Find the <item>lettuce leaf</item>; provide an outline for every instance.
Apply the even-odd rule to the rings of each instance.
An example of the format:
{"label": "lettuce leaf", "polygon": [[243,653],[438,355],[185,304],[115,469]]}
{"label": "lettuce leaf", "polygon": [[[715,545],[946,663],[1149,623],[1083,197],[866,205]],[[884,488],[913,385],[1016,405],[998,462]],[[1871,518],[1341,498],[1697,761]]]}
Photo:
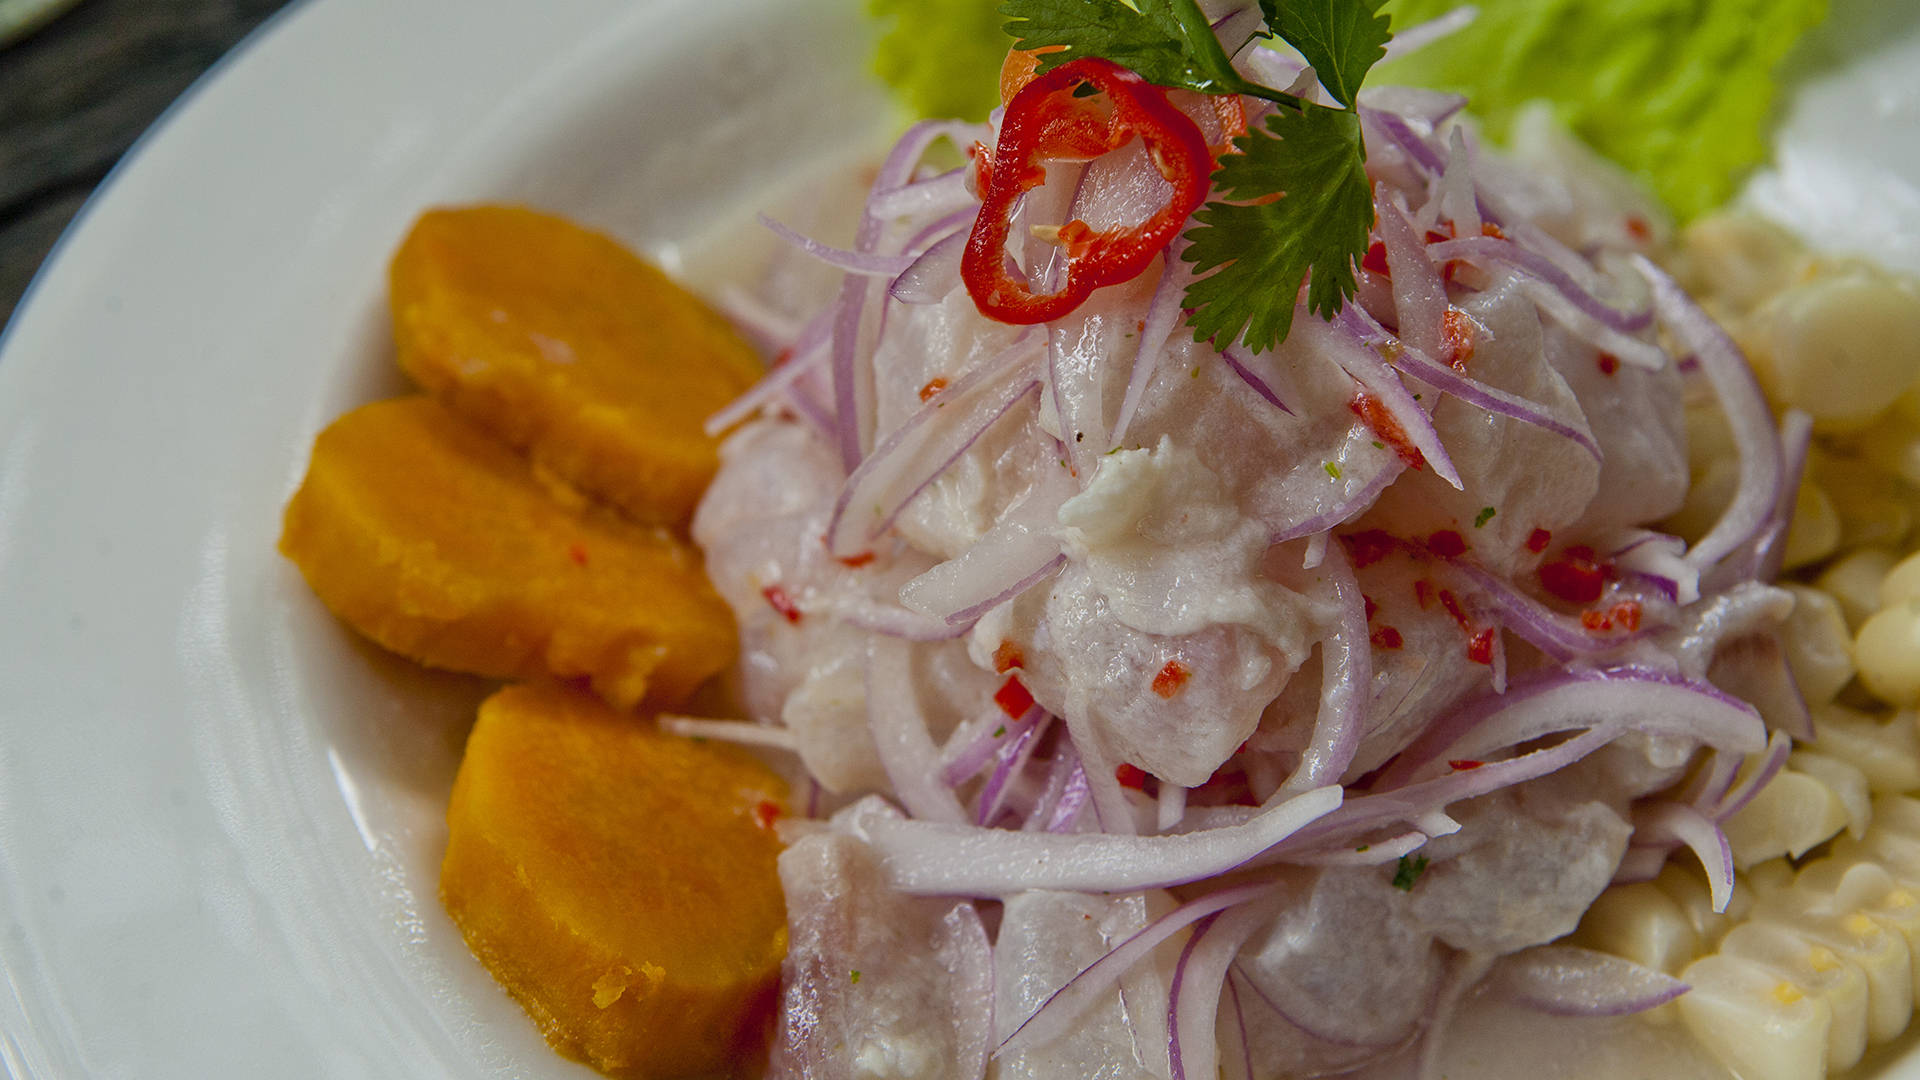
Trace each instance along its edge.
{"label": "lettuce leaf", "polygon": [[883,27],[875,52],[875,71],[916,115],[981,120],[999,103],[998,75],[1012,40],[1004,33],[997,0],[867,0],[868,11]]}
{"label": "lettuce leaf", "polygon": [[[1535,97],[1549,99],[1574,133],[1639,176],[1684,220],[1726,202],[1745,173],[1767,159],[1781,62],[1801,36],[1825,16],[1828,0],[1476,0],[1481,14],[1469,28],[1401,61],[1380,64],[1375,80],[1463,91],[1497,140],[1517,108]],[[1396,31],[1459,6],[1460,0],[1388,0]]]}

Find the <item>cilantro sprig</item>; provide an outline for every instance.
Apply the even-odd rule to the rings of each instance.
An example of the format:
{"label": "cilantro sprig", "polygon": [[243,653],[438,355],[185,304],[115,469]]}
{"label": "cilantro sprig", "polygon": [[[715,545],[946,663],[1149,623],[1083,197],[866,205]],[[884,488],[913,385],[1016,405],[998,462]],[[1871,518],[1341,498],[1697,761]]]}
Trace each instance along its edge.
{"label": "cilantro sprig", "polygon": [[1374,211],[1355,101],[1359,87],[1391,37],[1378,0],[1259,0],[1265,25],[1254,37],[1278,36],[1299,50],[1339,108],[1320,105],[1240,76],[1196,0],[1005,0],[1006,29],[1021,49],[1058,48],[1039,57],[1042,72],[1082,56],[1098,56],[1127,67],[1155,84],[1210,94],[1244,94],[1270,101],[1276,106],[1261,125],[1234,140],[1235,154],[1224,156],[1213,178],[1220,197],[1197,212],[1182,258],[1194,264],[1196,280],[1184,296],[1196,340],[1242,341],[1256,353],[1276,346],[1289,335],[1300,286],[1307,284],[1309,309],[1324,318],[1333,318],[1358,287],[1353,264],[1365,255]]}

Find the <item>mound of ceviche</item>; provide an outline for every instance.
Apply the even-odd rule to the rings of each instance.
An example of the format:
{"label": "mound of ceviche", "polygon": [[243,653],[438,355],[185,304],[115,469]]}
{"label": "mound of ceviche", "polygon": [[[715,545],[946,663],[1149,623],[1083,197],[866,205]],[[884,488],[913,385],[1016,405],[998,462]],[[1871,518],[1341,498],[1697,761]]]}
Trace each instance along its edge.
{"label": "mound of ceviche", "polygon": [[[1480,143],[1457,95],[1359,86],[1376,58],[1444,35],[1459,17],[1389,37],[1377,6],[1013,1],[1002,107],[983,125],[926,121],[909,129],[878,169],[848,250],[766,223],[845,278],[831,304],[791,319],[757,317],[782,362],[707,427],[731,434],[692,527],[712,581],[740,620],[741,739],[795,751],[811,792],[778,863],[791,929],[771,1075],[786,1077],[1170,1077],[1437,1076],[1461,1002],[1490,993],[1555,1016],[1687,1018],[1648,1034],[1673,1076],[1819,1076],[1907,1026],[1912,976],[1874,990],[1875,1026],[1850,1043],[1841,1012],[1772,967],[1702,968],[1698,986],[1625,956],[1561,944],[1610,885],[1653,881],[1673,859],[1702,879],[1696,925],[1737,899],[1725,824],[1767,787],[1813,727],[1780,638],[1795,596],[1776,586],[1813,424],[1798,411],[1777,422],[1739,347],[1655,261],[1669,226],[1624,176],[1540,126],[1512,157]],[[1691,505],[1686,402],[1702,402],[1737,461],[1692,543],[1653,527]],[[1870,925],[1908,958],[1911,927],[1889,914]],[[1890,878],[1875,912],[1915,904]],[[1840,970],[1867,945],[1822,947]],[[1283,37],[1306,64],[1262,42]]]}

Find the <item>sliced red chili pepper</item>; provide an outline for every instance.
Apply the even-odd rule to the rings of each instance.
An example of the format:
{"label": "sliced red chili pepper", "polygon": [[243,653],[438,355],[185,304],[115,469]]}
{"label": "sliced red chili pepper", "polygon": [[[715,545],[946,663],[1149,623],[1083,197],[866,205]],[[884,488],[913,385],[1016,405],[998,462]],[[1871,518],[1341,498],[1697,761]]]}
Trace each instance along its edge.
{"label": "sliced red chili pepper", "polygon": [[1404,637],[1394,626],[1383,626],[1373,631],[1370,637],[1370,642],[1375,648],[1383,650],[1398,650],[1404,646]]}
{"label": "sliced red chili pepper", "polygon": [[1456,558],[1466,553],[1467,545],[1461,534],[1454,530],[1439,530],[1430,535],[1427,541],[1427,546],[1434,554],[1443,558]]}
{"label": "sliced red chili pepper", "polygon": [[1386,277],[1391,278],[1390,267],[1387,257],[1385,244],[1380,241],[1374,241],[1370,245],[1362,260],[1362,268],[1368,271]]}
{"label": "sliced red chili pepper", "polygon": [[1602,373],[1610,376],[1616,374],[1619,368],[1619,360],[1617,356],[1609,352],[1601,351],[1597,356],[1597,366]]}
{"label": "sliced red chili pepper", "polygon": [[1614,605],[1608,614],[1613,620],[1630,632],[1638,631],[1642,622],[1643,610],[1639,601],[1629,599]]}
{"label": "sliced red chili pepper", "polygon": [[762,589],[762,595],[774,609],[790,623],[797,624],[802,620],[802,612],[786,590],[781,585],[768,585]]}
{"label": "sliced red chili pepper", "polygon": [[[1009,101],[990,169],[982,178],[982,205],[962,257],[961,275],[979,311],[990,318],[1013,324],[1034,324],[1059,319],[1074,310],[1097,288],[1124,282],[1144,272],[1204,201],[1210,189],[1212,157],[1199,127],[1167,99],[1166,91],[1127,69],[1097,57],[1085,57],[1059,66],[1026,82]],[[1095,231],[1083,225],[1061,230],[1072,237],[1060,290],[1038,295],[1008,273],[1006,247],[1020,197],[1045,182],[1044,160],[1086,156],[1098,140],[1101,154],[1123,145],[1138,135],[1156,169],[1174,188],[1167,204],[1138,225]],[[1112,108],[1096,138],[1093,98],[1074,98],[1071,92],[1084,83],[1102,92]]]}
{"label": "sliced red chili pepper", "polygon": [[1476,345],[1472,321],[1466,313],[1456,308],[1449,308],[1443,317],[1443,332],[1448,353],[1448,364],[1457,370],[1464,372],[1475,351]]}
{"label": "sliced red chili pepper", "polygon": [[1144,791],[1148,777],[1147,773],[1139,767],[1129,763],[1122,763],[1116,767],[1115,776],[1118,783],[1124,787]]}
{"label": "sliced red chili pepper", "polygon": [[1457,771],[1468,771],[1482,767],[1485,763],[1479,760],[1469,759],[1450,759],[1448,763],[1449,767]]}
{"label": "sliced red chili pepper", "polygon": [[1525,543],[1526,549],[1530,552],[1537,554],[1544,552],[1551,542],[1552,536],[1550,531],[1540,528],[1534,528]]}
{"label": "sliced red chili pepper", "polygon": [[1365,618],[1370,621],[1374,618],[1378,610],[1378,603],[1364,593],[1362,597],[1364,606]]}
{"label": "sliced red chili pepper", "polygon": [[1349,554],[1356,568],[1363,568],[1383,559],[1397,547],[1399,542],[1392,534],[1380,529],[1371,529],[1360,532],[1344,534],[1339,537]]}
{"label": "sliced red chili pepper", "polygon": [[1571,604],[1585,605],[1595,602],[1602,593],[1607,574],[1590,547],[1579,545],[1566,548],[1559,557],[1544,564],[1539,568],[1538,575],[1543,587],[1551,594]]}
{"label": "sliced red chili pepper", "polygon": [[868,565],[875,561],[877,555],[871,551],[864,551],[850,556],[838,557],[837,561],[848,568],[857,569]]}

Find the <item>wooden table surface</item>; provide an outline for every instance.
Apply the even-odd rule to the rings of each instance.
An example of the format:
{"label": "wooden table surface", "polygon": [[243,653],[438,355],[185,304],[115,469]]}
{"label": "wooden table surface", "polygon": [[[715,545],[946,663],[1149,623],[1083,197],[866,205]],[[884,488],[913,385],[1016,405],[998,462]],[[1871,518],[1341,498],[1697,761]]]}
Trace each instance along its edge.
{"label": "wooden table surface", "polygon": [[287,0],[85,0],[32,35],[0,48],[0,324],[4,324],[23,290],[71,217],[126,149],[199,74]]}

